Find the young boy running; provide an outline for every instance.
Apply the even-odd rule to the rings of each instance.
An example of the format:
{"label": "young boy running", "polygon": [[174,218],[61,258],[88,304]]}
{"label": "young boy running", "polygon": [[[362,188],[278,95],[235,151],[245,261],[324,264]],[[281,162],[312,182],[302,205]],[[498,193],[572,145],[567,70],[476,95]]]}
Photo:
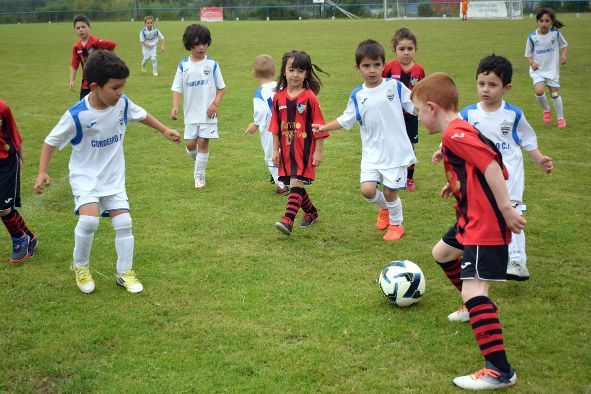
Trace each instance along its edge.
{"label": "young boy running", "polygon": [[20,204],[20,176],[22,152],[22,140],[9,106],[0,98],[0,217],[12,239],[13,252],[10,258],[10,263],[19,263],[33,256],[38,241],[36,237],[28,228],[23,218],[16,209]]}
{"label": "young boy running", "polygon": [[458,92],[454,81],[445,73],[434,73],[416,85],[411,95],[419,120],[431,134],[442,132],[442,147],[444,166],[447,182],[441,192],[441,197],[453,194],[457,201],[455,205],[457,221],[434,247],[431,253],[455,287],[460,291],[469,314],[471,327],[480,350],[486,361],[486,367],[473,374],[458,377],[453,380],[454,384],[462,388],[475,390],[504,388],[516,384],[517,377],[506,356],[503,333],[496,306],[488,296],[490,281],[505,281],[508,255],[508,244],[511,238],[511,231],[518,233],[525,227],[525,219],[512,207],[505,181],[507,174],[501,155],[493,143],[467,122],[457,117]]}
{"label": "young boy running", "polygon": [[[375,40],[367,40],[360,43],[355,51],[356,68],[366,82],[352,90],[345,112],[340,117],[324,126],[318,126],[317,131],[330,131],[342,128],[350,129],[355,123],[359,121],[362,144],[360,190],[367,202],[375,204],[379,209],[376,227],[380,230],[388,229],[382,239],[389,241],[396,240],[404,235],[402,205],[397,191],[406,187],[407,167],[417,161],[406,131],[403,110],[412,114],[413,107],[410,97],[411,92],[399,80],[382,78],[385,62],[385,49]],[[379,183],[383,183],[383,192],[378,189]]]}
{"label": "young boy running", "polygon": [[165,52],[165,39],[164,37],[158,28],[154,27],[154,16],[145,16],[144,19],[145,27],[139,32],[139,39],[142,46],[142,61],[141,66],[142,72],[146,72],[146,64],[151,58],[153,76],[158,76],[157,55],[157,49],[158,41],[161,40],[161,46],[160,48],[161,52]]}
{"label": "young boy running", "polygon": [[40,154],[39,172],[35,184],[36,193],[41,194],[50,181],[48,167],[55,148],[63,149],[68,144],[73,145],[69,165],[70,173],[69,177],[75,205],[75,212],[80,216],[74,234],[73,268],[78,288],[85,293],[91,293],[95,287],[89,267],[89,260],[94,234],[99,224],[99,215],[111,217],[115,234],[115,246],[117,254],[117,267],[116,282],[130,293],[142,292],[143,287],[132,270],[134,243],[129,205],[125,185],[125,165],[123,147],[127,123],[131,121],[138,121],[159,131],[168,139],[178,143],[181,137],[175,130],[169,129],[122,93],[129,71],[124,62],[111,52],[99,50],[90,56],[86,65],[86,75],[91,91],[89,95],[66,111],[58,123],[46,138]]}

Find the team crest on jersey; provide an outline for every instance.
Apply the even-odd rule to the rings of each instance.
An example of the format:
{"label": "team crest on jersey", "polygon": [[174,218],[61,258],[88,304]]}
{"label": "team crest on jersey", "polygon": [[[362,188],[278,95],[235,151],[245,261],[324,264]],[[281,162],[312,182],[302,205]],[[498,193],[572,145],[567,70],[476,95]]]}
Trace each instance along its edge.
{"label": "team crest on jersey", "polygon": [[306,104],[301,104],[301,103],[297,105],[297,110],[299,114],[302,114],[306,109]]}
{"label": "team crest on jersey", "polygon": [[211,72],[211,68],[207,65],[203,68],[203,73],[205,77],[209,76]]}
{"label": "team crest on jersey", "polygon": [[503,135],[507,135],[510,131],[512,126],[512,123],[506,120],[505,120],[501,123],[500,128],[500,129]]}
{"label": "team crest on jersey", "polygon": [[386,98],[387,97],[389,101],[393,101],[393,100],[395,96],[395,91],[391,89],[389,89],[386,94]]}
{"label": "team crest on jersey", "polygon": [[124,124],[124,112],[122,111],[120,111],[119,116],[118,122],[120,126],[123,126]]}
{"label": "team crest on jersey", "polygon": [[414,87],[418,82],[418,78],[414,77],[410,79],[410,84]]}

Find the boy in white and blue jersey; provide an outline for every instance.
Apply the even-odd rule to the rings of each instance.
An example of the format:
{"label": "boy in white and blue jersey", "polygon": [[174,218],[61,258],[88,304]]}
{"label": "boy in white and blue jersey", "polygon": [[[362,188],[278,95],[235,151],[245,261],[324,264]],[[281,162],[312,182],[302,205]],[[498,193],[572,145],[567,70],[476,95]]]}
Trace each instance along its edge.
{"label": "boy in white and blue jersey", "polygon": [[[380,209],[376,226],[379,230],[388,230],[382,239],[389,241],[398,239],[404,235],[402,204],[397,191],[406,187],[407,167],[417,161],[406,131],[403,112],[413,113],[414,108],[410,98],[411,91],[399,81],[394,79],[382,79],[382,72],[385,66],[385,52],[383,47],[374,40],[366,40],[359,44],[355,52],[357,70],[363,76],[365,83],[352,90],[346,109],[343,114],[334,121],[326,125],[317,127],[319,131],[329,131],[341,128],[349,129],[359,121],[362,146],[361,172],[360,179],[360,191],[367,201],[376,205]],[[383,192],[378,189],[379,183],[383,183]]]}
{"label": "boy in white and blue jersey", "polygon": [[[481,101],[476,104],[470,105],[460,111],[460,117],[468,122],[481,133],[495,144],[502,156],[502,161],[508,172],[509,178],[506,183],[510,199],[513,207],[519,214],[523,214],[526,208],[523,203],[524,181],[524,169],[522,149],[526,151],[539,166],[547,173],[551,172],[553,165],[551,158],[542,154],[538,148],[536,134],[526,119],[521,109],[503,100],[503,95],[511,89],[512,65],[505,57],[493,55],[483,58],[478,66],[476,77],[478,94]],[[507,268],[507,279],[522,281],[529,279],[529,273],[526,266],[525,235],[523,230],[519,233],[512,233],[512,237],[509,247],[509,258]],[[469,321],[468,312],[464,306],[459,310],[449,315],[449,320],[456,321]],[[443,157],[439,151],[434,154],[433,160],[436,164]]]}
{"label": "boy in white and blue jersey", "polygon": [[184,124],[185,124],[184,138],[187,154],[194,160],[194,170],[195,188],[200,189],[206,187],[205,172],[208,161],[210,139],[218,139],[218,108],[225,91],[225,84],[218,63],[205,54],[212,42],[209,29],[203,25],[193,24],[187,27],[183,35],[183,42],[186,49],[191,51],[191,55],[180,62],[172,85],[173,99],[171,118],[177,120],[180,102],[183,95]]}
{"label": "boy in white and blue jersey", "polygon": [[560,93],[559,74],[560,64],[567,64],[567,42],[559,29],[564,26],[561,22],[557,20],[554,10],[543,8],[536,13],[537,29],[529,35],[526,44],[525,55],[530,66],[529,72],[533,82],[535,95],[537,100],[543,109],[543,122],[547,124],[551,122],[552,117],[545,93],[546,85],[551,93],[552,102],[556,112],[558,128],[566,128],[566,123],[563,112],[563,103]]}
{"label": "boy in white and blue jersey", "polygon": [[127,122],[138,121],[159,131],[168,139],[178,143],[181,136],[174,130],[166,127],[142,108],[133,103],[122,91],[129,73],[128,66],[112,52],[96,50],[89,56],[86,66],[86,75],[92,92],[68,110],[46,138],[41,151],[39,170],[34,189],[39,195],[50,182],[48,167],[55,148],[62,149],[69,144],[73,146],[69,166],[69,178],[75,205],[75,212],[80,216],[75,231],[75,243],[73,255],[73,268],[79,289],[85,293],[90,293],[96,288],[89,267],[89,260],[94,234],[99,224],[99,215],[111,217],[115,234],[115,245],[117,253],[117,283],[133,294],[142,291],[143,287],[132,270],[134,245],[131,219],[125,185],[125,163],[123,149]]}
{"label": "boy in white and blue jersey", "polygon": [[145,27],[140,30],[139,39],[142,46],[142,53],[143,57],[141,65],[142,72],[146,72],[146,64],[149,59],[151,59],[152,65],[152,71],[154,76],[158,76],[157,57],[156,59],[158,41],[161,40],[161,52],[165,52],[165,38],[159,30],[158,28],[154,27],[154,16],[146,16],[144,19]]}
{"label": "boy in white and blue jersey", "polygon": [[272,104],[276,89],[277,83],[273,79],[275,72],[275,67],[273,59],[271,56],[263,54],[256,57],[253,63],[252,75],[259,81],[260,87],[256,90],[253,100],[254,113],[253,118],[254,121],[247,126],[244,134],[254,134],[258,129],[260,136],[260,141],[263,149],[265,162],[268,168],[276,187],[275,193],[279,195],[287,194],[290,188],[278,179],[278,169],[274,164],[272,159],[273,155],[273,138],[272,134],[268,129],[272,113]]}

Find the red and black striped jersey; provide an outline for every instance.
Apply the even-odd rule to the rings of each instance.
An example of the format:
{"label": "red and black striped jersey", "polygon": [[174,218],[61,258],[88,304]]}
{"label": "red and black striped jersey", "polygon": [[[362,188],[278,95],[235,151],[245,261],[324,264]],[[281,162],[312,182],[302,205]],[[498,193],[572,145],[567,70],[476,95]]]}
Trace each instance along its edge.
{"label": "red and black striped jersey", "polygon": [[315,150],[315,140],[319,138],[325,138],[329,136],[328,132],[312,133],[312,123],[324,125],[325,123],[317,98],[311,90],[307,89],[294,97],[289,97],[286,88],[277,92],[273,99],[273,105],[269,131],[280,137],[281,163],[279,170],[279,176],[288,176],[292,177],[299,176],[315,180],[315,168],[312,164],[312,157]]}
{"label": "red and black striped jersey", "polygon": [[499,209],[493,193],[484,176],[484,171],[492,160],[496,160],[502,169],[504,178],[508,180],[508,173],[502,162],[502,157],[493,143],[467,122],[459,118],[452,121],[444,132],[442,138],[442,150],[444,157],[444,168],[448,182],[457,201],[455,205],[457,220],[457,240],[463,245],[505,245],[510,243],[511,233]]}
{"label": "red and black striped jersey", "polygon": [[18,152],[20,148],[22,140],[19,132],[9,107],[4,101],[0,99],[0,159],[5,159],[15,152]]}
{"label": "red and black striped jersey", "polygon": [[421,80],[425,78],[425,72],[422,66],[418,63],[414,62],[413,66],[410,69],[406,70],[403,69],[398,59],[394,59],[387,63],[382,73],[382,77],[387,78],[393,78],[398,80],[404,84],[408,89],[412,91],[415,85]]}
{"label": "red and black striped jersey", "polygon": [[77,69],[80,64],[82,65],[82,89],[89,89],[89,85],[85,78],[85,67],[86,61],[91,52],[96,49],[102,49],[111,51],[115,49],[116,45],[116,42],[100,38],[93,36],[89,36],[87,43],[83,45],[81,40],[75,43],[72,50],[71,64],[71,68]]}

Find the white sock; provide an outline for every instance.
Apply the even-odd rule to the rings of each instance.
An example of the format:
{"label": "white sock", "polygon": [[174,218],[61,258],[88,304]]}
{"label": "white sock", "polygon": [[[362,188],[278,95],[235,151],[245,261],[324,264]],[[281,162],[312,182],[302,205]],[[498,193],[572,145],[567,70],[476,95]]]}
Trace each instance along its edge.
{"label": "white sock", "polygon": [[196,155],[197,157],[198,150],[196,149],[193,151],[189,150],[185,145],[186,152],[192,159],[194,162],[196,159]]}
{"label": "white sock", "polygon": [[142,62],[142,67],[144,67],[146,65],[147,61],[147,59],[143,59]]}
{"label": "white sock", "polygon": [[134,249],[134,238],[132,234],[132,220],[129,213],[123,213],[112,218],[112,224],[116,234],[115,239],[115,244],[117,255],[117,273],[121,274],[132,269]]}
{"label": "white sock", "polygon": [[209,153],[205,153],[197,152],[196,157],[194,174],[196,178],[198,174],[204,175],[207,166]]}
{"label": "white sock", "polygon": [[398,196],[396,200],[392,202],[386,201],[386,205],[388,209],[389,213],[389,225],[396,225],[400,226],[402,224],[403,218],[402,205],[401,201]]}
{"label": "white sock", "polygon": [[366,199],[367,202],[374,204],[380,209],[386,209],[387,207],[387,202],[384,196],[382,191],[378,189],[376,189],[376,193],[372,199]]}
{"label": "white sock", "polygon": [[156,58],[152,58],[152,70],[154,74],[157,74],[158,70],[157,62]]}
{"label": "white sock", "polygon": [[535,96],[537,100],[544,110],[545,111],[550,111],[549,105],[548,105],[545,92],[540,96]]}
{"label": "white sock", "polygon": [[560,95],[556,97],[551,97],[553,105],[556,111],[557,120],[558,119],[564,119],[563,110],[563,102],[561,97]]}
{"label": "white sock", "polygon": [[525,233],[523,230],[519,233],[512,233],[512,238],[510,243],[508,247],[509,249],[509,260],[518,262],[525,266],[527,259],[526,260],[525,243]]}
{"label": "white sock", "polygon": [[269,171],[271,174],[275,183],[278,187],[282,188],[285,186],[283,182],[281,182],[278,178],[278,168],[274,166],[268,166]]}
{"label": "white sock", "polygon": [[95,232],[99,224],[99,218],[94,216],[80,215],[75,231],[75,241],[73,255],[73,264],[75,267],[84,266],[88,266],[91,249]]}

